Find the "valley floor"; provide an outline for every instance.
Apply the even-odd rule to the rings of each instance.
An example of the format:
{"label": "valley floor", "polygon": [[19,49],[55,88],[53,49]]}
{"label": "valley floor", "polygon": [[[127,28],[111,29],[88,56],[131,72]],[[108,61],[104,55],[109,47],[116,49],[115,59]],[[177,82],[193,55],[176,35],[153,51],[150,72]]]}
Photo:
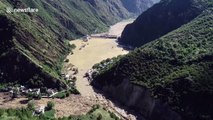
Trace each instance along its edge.
{"label": "valley floor", "polygon": [[[85,78],[83,77],[87,71],[88,72],[91,69],[93,65],[100,62],[105,59],[115,57],[119,55],[127,54],[129,52],[118,46],[118,44],[116,41],[116,39],[100,38],[91,38],[86,42],[84,42],[84,41],[80,39],[76,40],[70,42],[70,44],[75,44],[76,46],[75,50],[72,52],[75,54],[72,54],[68,55],[67,59],[69,59],[69,62],[64,66],[68,65],[67,66],[71,64],[75,66],[78,70],[78,74],[76,75],[77,79],[76,84],[77,89],[79,90],[82,96],[90,96],[90,97],[95,95],[95,93],[91,86],[89,85],[89,81]],[[120,36],[122,32],[126,25],[133,22],[133,19],[129,19],[118,23],[110,27],[110,29],[108,33],[109,35],[113,35]],[[70,74],[72,73],[67,72]]]}
{"label": "valley floor", "polygon": [[[87,42],[82,42],[84,41],[79,39],[70,42],[71,44],[75,44],[77,46],[73,52],[75,54],[69,54],[66,58],[70,60],[65,65],[64,69],[71,65],[78,69],[78,73],[75,76],[77,77],[76,86],[79,91],[80,91],[81,95],[71,95],[64,99],[56,99],[43,98],[40,100],[35,100],[36,106],[45,106],[49,100],[55,103],[56,116],[59,117],[73,115],[78,115],[85,114],[91,109],[93,105],[98,104],[104,107],[113,112],[119,116],[125,119],[129,119],[131,120],[135,117],[128,113],[123,109],[121,109],[103,96],[95,92],[87,79],[83,77],[87,71],[88,72],[91,69],[93,65],[100,62],[105,59],[115,57],[119,55],[127,54],[129,52],[118,46],[116,39],[100,38],[92,38]],[[15,108],[26,107],[28,99],[24,97],[13,99],[11,100],[9,95],[4,93],[0,93],[0,108]],[[111,27],[109,31],[109,35],[113,35],[120,36],[125,26],[129,23],[133,22],[132,18],[131,20],[128,20],[120,22]],[[72,74],[72,71],[67,69],[65,74]]]}
{"label": "valley floor", "polygon": [[[77,78],[76,85],[77,88],[81,94],[82,97],[84,97],[88,98],[93,101],[96,101],[97,104],[100,104],[105,107],[112,110],[114,112],[118,115],[129,119],[129,118],[134,119],[134,117],[127,113],[122,109],[121,109],[114,104],[109,100],[100,94],[96,93],[86,77],[84,77],[87,72],[91,69],[93,65],[102,61],[108,58],[112,58],[117,56],[127,54],[129,51],[123,49],[123,48],[119,47],[117,41],[116,43],[116,39],[100,38],[92,37],[86,42],[85,42],[81,39],[75,40],[70,42],[70,44],[75,44],[76,48],[73,50],[73,54],[68,55],[67,59],[69,59],[69,62],[64,65],[67,70],[65,70],[67,75],[72,76],[72,71],[69,71],[69,69],[70,68],[65,66],[73,66],[78,69],[78,73],[74,76]],[[131,18],[130,20],[126,20],[118,23],[110,27],[110,29],[108,33],[105,34],[116,36],[120,36],[122,32],[126,25],[134,21]]]}
{"label": "valley floor", "polygon": [[[81,40],[77,40],[69,42],[72,44],[75,44],[76,46],[75,50],[73,52],[74,54],[67,57],[69,59],[69,63],[67,64],[71,64],[78,68],[78,74],[76,75],[77,79],[76,84],[77,89],[79,90],[82,96],[94,96],[95,93],[92,88],[89,84],[89,81],[84,77],[85,73],[91,69],[93,65],[100,62],[105,59],[115,57],[119,55],[126,54],[129,52],[125,50],[124,50],[118,46],[115,39],[94,38],[93,38],[91,38],[88,42],[84,42]],[[84,46],[85,44],[85,47],[81,49],[80,50],[81,46]]]}

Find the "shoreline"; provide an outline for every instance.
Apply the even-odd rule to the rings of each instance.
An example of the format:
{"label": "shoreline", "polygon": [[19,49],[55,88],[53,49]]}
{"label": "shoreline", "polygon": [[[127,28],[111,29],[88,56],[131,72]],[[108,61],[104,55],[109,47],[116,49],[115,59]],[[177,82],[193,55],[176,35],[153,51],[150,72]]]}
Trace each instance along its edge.
{"label": "shoreline", "polygon": [[[74,76],[77,78],[76,83],[76,87],[79,92],[80,92],[82,97],[88,98],[95,101],[99,104],[111,110],[119,116],[124,119],[128,119],[135,120],[135,117],[131,114],[127,113],[123,108],[118,106],[101,94],[96,92],[97,90],[94,89],[90,84],[88,79],[84,77],[85,75],[92,67],[94,65],[101,62],[101,61],[106,59],[109,58],[117,57],[119,55],[123,55],[128,53],[129,51],[125,49],[121,46],[118,43],[117,39],[114,38],[110,39],[106,37],[102,37],[100,36],[105,34],[112,35],[120,36],[125,26],[133,21],[133,19],[131,20],[126,20],[115,24],[115,25],[111,26],[109,32],[105,33],[98,34],[94,34],[98,37],[91,37],[85,41],[81,39],[74,40],[70,41],[70,44],[75,44],[76,48],[73,50],[73,54],[68,55],[67,58],[70,61],[64,65],[67,66],[73,65],[76,68],[78,69],[78,73]],[[68,70],[65,74],[69,75],[67,76],[72,76],[72,74]]]}

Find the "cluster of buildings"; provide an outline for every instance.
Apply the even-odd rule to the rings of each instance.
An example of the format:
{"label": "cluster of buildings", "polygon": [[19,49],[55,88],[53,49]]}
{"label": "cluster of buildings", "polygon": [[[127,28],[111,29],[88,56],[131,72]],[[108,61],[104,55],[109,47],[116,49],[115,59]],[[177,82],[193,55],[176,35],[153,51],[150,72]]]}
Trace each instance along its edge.
{"label": "cluster of buildings", "polygon": [[95,34],[91,35],[91,37],[96,38],[100,38],[113,39],[118,39],[118,36],[116,35],[110,35],[107,33],[103,33],[105,34]]}
{"label": "cluster of buildings", "polygon": [[31,94],[32,95],[44,97],[48,97],[52,96],[57,93],[57,90],[51,89],[49,89],[45,90],[43,94],[47,94],[44,96],[42,96],[41,88],[28,88],[24,86],[20,85],[22,86],[14,86],[16,87],[12,86],[14,87],[10,86],[5,88],[0,91],[4,92],[8,92],[13,95],[16,94],[18,98],[19,95],[27,95]]}

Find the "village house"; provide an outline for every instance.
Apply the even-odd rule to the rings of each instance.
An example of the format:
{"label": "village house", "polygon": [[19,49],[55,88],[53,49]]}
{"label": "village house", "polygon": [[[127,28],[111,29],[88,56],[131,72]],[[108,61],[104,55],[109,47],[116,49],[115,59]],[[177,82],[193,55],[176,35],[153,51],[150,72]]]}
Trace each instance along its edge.
{"label": "village house", "polygon": [[56,93],[53,91],[55,90],[49,89],[48,89],[47,92],[48,95],[51,96]]}
{"label": "village house", "polygon": [[37,115],[44,114],[45,110],[45,106],[40,106],[36,108],[33,114],[33,115]]}

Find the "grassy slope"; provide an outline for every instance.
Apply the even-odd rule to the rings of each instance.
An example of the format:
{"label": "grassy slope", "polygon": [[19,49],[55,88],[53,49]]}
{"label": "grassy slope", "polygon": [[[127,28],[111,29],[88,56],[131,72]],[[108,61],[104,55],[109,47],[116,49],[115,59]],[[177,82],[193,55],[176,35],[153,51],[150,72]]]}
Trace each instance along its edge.
{"label": "grassy slope", "polygon": [[55,114],[54,110],[46,111],[44,115],[38,116],[34,116],[32,115],[32,111],[28,109],[23,108],[21,109],[9,109],[3,110],[5,109],[0,109],[0,119],[3,120],[30,120],[28,119],[33,120],[119,120],[113,113],[109,112],[102,108],[98,107],[99,108],[93,108],[90,112],[85,115],[73,116],[60,118],[56,119],[54,115]]}
{"label": "grassy slope", "polygon": [[[65,45],[62,41],[57,40],[57,36],[48,28],[46,28],[42,23],[38,23],[40,18],[37,15],[25,14],[22,13],[12,14],[5,13],[6,7],[12,7],[12,3],[9,3],[5,1],[0,1],[1,11],[1,20],[5,20],[0,23],[5,25],[0,26],[4,29],[1,32],[1,36],[4,36],[1,42],[1,47],[8,46],[7,51],[1,51],[1,71],[3,74],[1,77],[3,76],[2,82],[9,81],[21,81],[26,82],[28,79],[41,73],[44,79],[48,79],[47,82],[51,79],[50,75],[54,76],[54,81],[59,77],[57,72],[58,66],[53,67],[53,64],[57,64],[59,60],[58,58],[62,58],[65,54],[65,53],[69,51],[69,47]],[[12,34],[6,35],[6,31]],[[3,22],[7,20],[8,24]],[[9,25],[11,28],[7,31]],[[19,76],[24,73],[26,75]],[[50,74],[46,74],[47,71]],[[46,33],[46,36],[43,34]],[[40,68],[44,68],[43,70]],[[48,52],[51,51],[52,53]]]}
{"label": "grassy slope", "polygon": [[[106,24],[112,24],[112,22],[108,21],[101,21],[101,16],[97,15],[94,8],[90,5],[87,3],[83,1],[75,0],[67,1],[69,0],[51,1],[43,1],[37,0],[33,1],[23,0],[28,6],[32,6],[38,8],[39,8],[40,12],[38,13],[49,26],[58,34],[67,34],[68,38],[74,39],[77,37],[91,33],[95,31],[95,30],[98,32],[105,31],[107,28]],[[111,18],[113,19],[117,18],[113,16],[115,18]],[[56,30],[54,29],[59,29],[60,30]]]}
{"label": "grassy slope", "polygon": [[[103,23],[114,23],[122,19],[119,18],[126,18],[130,17],[130,15],[129,11],[126,10],[122,4],[120,0],[110,0],[106,1],[102,0],[84,0],[87,1],[95,10],[94,12],[99,16],[101,16],[101,21],[105,22]],[[109,25],[111,24],[107,24]]]}
{"label": "grassy slope", "polygon": [[184,25],[178,29],[152,42],[147,44],[125,56],[120,58],[120,62],[113,63],[114,65],[110,66],[110,69],[104,70],[102,69],[100,74],[95,76],[95,82],[96,82],[103,86],[110,84],[119,84],[124,78],[128,78],[132,83],[148,87],[153,90],[153,97],[162,99],[165,102],[169,103],[172,109],[176,111],[182,115],[186,120],[200,120],[213,119],[213,115],[212,111],[213,105],[211,101],[213,101],[213,52],[213,9],[209,8],[204,12],[188,24]]}

